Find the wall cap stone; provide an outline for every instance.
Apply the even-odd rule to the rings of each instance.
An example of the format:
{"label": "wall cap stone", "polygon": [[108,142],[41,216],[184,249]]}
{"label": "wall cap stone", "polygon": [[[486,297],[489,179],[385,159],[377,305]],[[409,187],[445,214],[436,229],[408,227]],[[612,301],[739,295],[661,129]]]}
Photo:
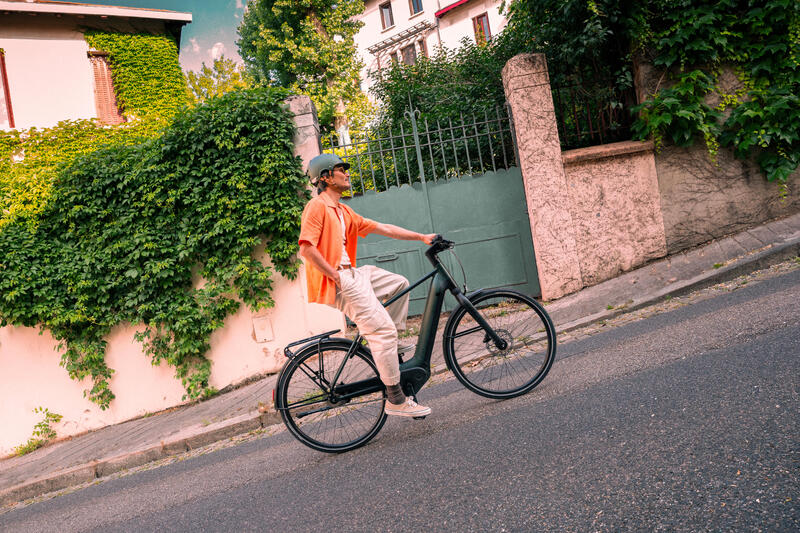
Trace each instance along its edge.
{"label": "wall cap stone", "polygon": [[564,165],[573,164],[605,158],[642,152],[654,152],[654,145],[653,141],[621,141],[621,142],[599,145],[583,148],[570,150],[562,152],[562,161]]}

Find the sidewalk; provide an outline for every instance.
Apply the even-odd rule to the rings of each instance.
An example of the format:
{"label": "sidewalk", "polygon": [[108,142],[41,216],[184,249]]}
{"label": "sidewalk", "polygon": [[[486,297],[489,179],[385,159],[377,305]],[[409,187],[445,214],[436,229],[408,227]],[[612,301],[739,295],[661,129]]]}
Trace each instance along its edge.
{"label": "sidewalk", "polygon": [[[272,391],[277,378],[273,375],[205,401],[97,430],[41,449],[27,455],[0,460],[0,509],[16,502],[75,485],[241,434],[280,423],[280,417],[271,409]],[[551,303],[546,306],[559,332],[571,330],[649,305],[668,295],[677,295],[728,280],[800,255],[800,213],[655,262]],[[444,370],[440,343],[436,343],[432,364],[435,372]]]}

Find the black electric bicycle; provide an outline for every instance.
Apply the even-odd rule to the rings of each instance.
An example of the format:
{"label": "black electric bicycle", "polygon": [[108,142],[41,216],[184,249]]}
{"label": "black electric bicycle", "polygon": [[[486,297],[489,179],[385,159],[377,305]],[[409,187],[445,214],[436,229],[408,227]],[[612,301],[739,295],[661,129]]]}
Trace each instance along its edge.
{"label": "black electric bicycle", "polygon": [[[446,365],[466,388],[480,395],[495,399],[508,399],[527,393],[542,381],[552,366],[556,350],[556,336],[552,321],[542,306],[532,298],[516,291],[504,289],[478,290],[464,295],[437,254],[454,247],[454,243],[437,236],[425,254],[435,269],[383,304],[388,306],[432,277],[414,357],[400,364],[402,387],[406,395],[414,397],[431,376],[430,362],[445,294],[449,290],[459,304],[450,315],[443,331],[443,348]],[[273,394],[276,408],[290,432],[304,444],[319,451],[332,453],[348,451],[364,445],[380,431],[387,417],[385,412],[386,392],[370,352],[359,333],[354,339],[332,337],[338,329],[288,344],[284,350],[287,360],[281,371]],[[301,346],[294,352],[289,348]]]}

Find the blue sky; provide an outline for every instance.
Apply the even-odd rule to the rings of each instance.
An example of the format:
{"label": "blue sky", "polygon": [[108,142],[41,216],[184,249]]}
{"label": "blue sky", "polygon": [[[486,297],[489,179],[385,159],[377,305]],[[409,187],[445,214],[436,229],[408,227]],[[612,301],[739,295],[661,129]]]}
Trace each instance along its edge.
{"label": "blue sky", "polygon": [[183,70],[198,70],[203,62],[210,65],[214,58],[221,54],[241,62],[235,42],[238,37],[236,31],[242,17],[247,0],[83,0],[84,2],[99,5],[108,5],[160,9],[193,13],[193,22],[183,27],[181,39],[180,60]]}

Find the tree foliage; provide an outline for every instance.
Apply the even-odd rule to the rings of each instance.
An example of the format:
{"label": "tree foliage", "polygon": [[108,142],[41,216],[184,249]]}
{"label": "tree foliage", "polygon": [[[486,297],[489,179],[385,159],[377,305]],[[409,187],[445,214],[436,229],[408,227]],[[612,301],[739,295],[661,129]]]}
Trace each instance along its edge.
{"label": "tree foliage", "polygon": [[224,55],[214,60],[211,67],[203,63],[199,72],[188,71],[186,75],[188,85],[192,95],[193,103],[201,103],[211,98],[217,97],[234,90],[248,88],[251,84],[249,77],[243,69],[234,60],[225,58]]}
{"label": "tree foliage", "polygon": [[[46,328],[61,344],[62,362],[73,379],[90,379],[89,398],[105,409],[114,397],[108,381],[113,372],[105,362],[106,336],[116,324],[142,324],[139,338],[155,364],[164,361],[175,367],[190,399],[209,394],[210,361],[205,358],[210,336],[242,302],[254,309],[274,305],[270,296],[273,270],[292,278],[297,270],[295,254],[300,215],[306,198],[306,180],[293,153],[294,125],[282,103],[288,93],[277,88],[232,92],[180,113],[160,136],[137,144],[109,146],[78,157],[57,169],[46,204],[28,217],[9,220],[0,230],[0,324]],[[254,248],[264,245],[272,266],[255,259]]]}
{"label": "tree foliage", "polygon": [[504,32],[485,44],[477,44],[465,38],[458,49],[438,48],[430,58],[422,57],[413,65],[396,62],[389,66],[373,73],[372,92],[380,103],[380,120],[383,124],[400,122],[410,103],[424,115],[437,118],[456,117],[463,113],[482,112],[486,109],[504,105],[505,99],[501,75],[502,68],[510,58],[526,49],[524,41],[515,34]]}
{"label": "tree foliage", "polygon": [[[800,5],[794,0],[516,0],[508,4],[509,24],[507,31],[520,32],[530,36],[530,51],[546,52],[552,80],[556,83],[566,77],[585,78],[598,75],[613,75],[619,84],[630,83],[632,58],[638,54],[665,73],[663,81],[638,108],[634,131],[638,138],[668,139],[678,145],[687,146],[699,139],[705,141],[713,157],[719,145],[731,147],[736,155],[743,158],[755,157],[768,179],[784,182],[800,162]],[[741,88],[733,94],[725,94],[718,85],[723,69],[734,69],[741,82]],[[718,105],[709,104],[715,96],[722,98]]]}
{"label": "tree foliage", "polygon": [[[326,130],[332,130],[336,116],[357,115],[366,104],[360,85],[359,72],[362,64],[357,57],[354,36],[363,24],[352,18],[364,10],[364,0],[251,0],[238,29],[239,37],[237,44],[248,70],[258,82],[274,84],[311,97],[317,108],[321,125]],[[337,110],[340,100],[345,106],[345,110]]]}

